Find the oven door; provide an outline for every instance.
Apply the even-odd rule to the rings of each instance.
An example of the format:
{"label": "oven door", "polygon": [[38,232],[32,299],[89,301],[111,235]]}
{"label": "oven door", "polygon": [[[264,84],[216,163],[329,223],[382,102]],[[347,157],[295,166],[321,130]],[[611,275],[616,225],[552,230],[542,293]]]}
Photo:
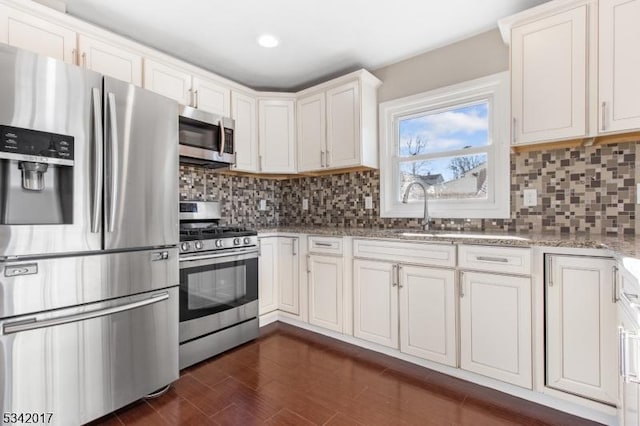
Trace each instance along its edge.
{"label": "oven door", "polygon": [[258,307],[258,262],[257,249],[251,249],[240,253],[194,256],[180,260],[180,344],[185,342],[257,317]]}

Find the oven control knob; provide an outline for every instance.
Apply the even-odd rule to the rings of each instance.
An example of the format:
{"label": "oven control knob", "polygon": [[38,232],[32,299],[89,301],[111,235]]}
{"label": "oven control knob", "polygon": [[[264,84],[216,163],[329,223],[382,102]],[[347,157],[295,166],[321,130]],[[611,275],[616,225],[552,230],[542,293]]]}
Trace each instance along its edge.
{"label": "oven control knob", "polygon": [[196,250],[201,250],[203,247],[203,245],[201,241],[197,241],[196,240],[195,245]]}
{"label": "oven control knob", "polygon": [[241,241],[240,238],[234,238],[233,243],[235,245],[240,245]]}
{"label": "oven control knob", "polygon": [[215,246],[219,248],[223,247],[223,241],[221,240],[216,240],[215,242]]}
{"label": "oven control knob", "polygon": [[246,246],[247,245],[251,243],[251,239],[249,237],[245,237],[243,240],[243,242]]}
{"label": "oven control knob", "polygon": [[181,243],[181,251],[185,252],[189,250],[190,248],[190,244],[188,242],[185,242]]}

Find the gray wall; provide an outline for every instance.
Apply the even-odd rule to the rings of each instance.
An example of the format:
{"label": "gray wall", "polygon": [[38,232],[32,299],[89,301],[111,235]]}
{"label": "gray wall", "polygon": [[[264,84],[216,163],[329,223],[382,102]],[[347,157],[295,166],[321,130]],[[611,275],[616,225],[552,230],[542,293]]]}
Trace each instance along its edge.
{"label": "gray wall", "polygon": [[509,66],[509,50],[502,40],[498,28],[447,46],[442,47],[374,71],[375,75],[382,80],[383,84],[378,91],[378,101],[382,102],[415,94],[507,70]]}

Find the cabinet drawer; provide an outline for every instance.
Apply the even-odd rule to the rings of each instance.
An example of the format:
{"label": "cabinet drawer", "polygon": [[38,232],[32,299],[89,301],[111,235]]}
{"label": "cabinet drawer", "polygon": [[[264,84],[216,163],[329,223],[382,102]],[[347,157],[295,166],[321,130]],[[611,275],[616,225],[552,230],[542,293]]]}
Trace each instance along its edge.
{"label": "cabinet drawer", "polygon": [[460,245],[458,248],[459,268],[502,273],[530,275],[531,271],[531,250],[528,248],[513,248],[482,246],[467,245]]}
{"label": "cabinet drawer", "polygon": [[378,259],[391,262],[451,267],[455,267],[456,263],[455,252],[455,245],[451,244],[435,244],[411,242],[379,240],[370,240],[356,239],[354,242],[354,256],[359,258]]}
{"label": "cabinet drawer", "polygon": [[343,242],[342,238],[328,237],[314,236],[310,236],[308,240],[309,244],[309,252],[312,253],[324,254],[337,255],[343,255]]}

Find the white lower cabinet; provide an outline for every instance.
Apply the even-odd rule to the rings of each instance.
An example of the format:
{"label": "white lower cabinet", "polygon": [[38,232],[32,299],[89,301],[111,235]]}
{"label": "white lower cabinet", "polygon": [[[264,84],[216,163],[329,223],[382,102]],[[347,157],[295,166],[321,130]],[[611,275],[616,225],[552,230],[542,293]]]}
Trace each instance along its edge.
{"label": "white lower cabinet", "polygon": [[400,350],[405,353],[455,367],[457,363],[456,348],[456,327],[455,272],[451,270],[433,268],[399,265],[400,339]]}
{"label": "white lower cabinet", "polygon": [[398,298],[396,269],[398,265],[386,262],[356,259],[354,263],[354,336],[368,341],[393,348],[398,348]]}
{"label": "white lower cabinet", "polygon": [[397,349],[407,354],[456,367],[456,332],[455,271],[446,269],[404,265],[386,262],[357,259],[354,262],[354,335],[358,338]]}
{"label": "white lower cabinet", "polygon": [[318,326],[339,332],[343,332],[343,258],[336,256],[329,256],[313,254],[308,256],[307,261],[307,265],[309,292],[309,323]]}
{"label": "white lower cabinet", "polygon": [[258,289],[259,305],[259,315],[263,315],[267,313],[272,312],[278,309],[278,279],[276,262],[277,258],[277,247],[278,237],[259,238],[259,285]]}
{"label": "white lower cabinet", "polygon": [[531,284],[529,278],[487,273],[462,272],[460,286],[460,354],[461,368],[470,371],[527,388],[532,388],[532,373],[531,298]]}
{"label": "white lower cabinet", "polygon": [[299,241],[297,237],[279,237],[277,240],[277,269],[278,301],[278,309],[282,311],[297,315],[300,313],[299,292],[299,273],[298,250]]}
{"label": "white lower cabinet", "polygon": [[616,326],[616,307],[614,289],[615,263],[613,259],[574,256],[547,256],[546,309],[546,385],[552,388],[612,405],[616,405],[618,385],[617,381]]}

